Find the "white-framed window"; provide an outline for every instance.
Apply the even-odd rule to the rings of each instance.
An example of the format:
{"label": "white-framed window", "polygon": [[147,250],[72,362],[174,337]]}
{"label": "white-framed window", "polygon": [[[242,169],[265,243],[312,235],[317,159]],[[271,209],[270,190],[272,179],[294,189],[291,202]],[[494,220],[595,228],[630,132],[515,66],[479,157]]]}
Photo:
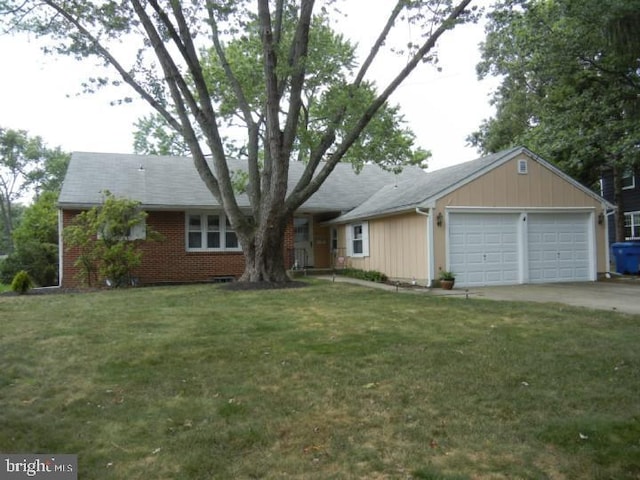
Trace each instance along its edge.
{"label": "white-framed window", "polygon": [[347,256],[354,257],[365,257],[369,256],[369,237],[368,222],[363,222],[346,225],[347,237]]}
{"label": "white-framed window", "polygon": [[625,218],[625,240],[640,240],[640,211],[636,212],[625,212],[624,216]]}
{"label": "white-framed window", "polygon": [[96,236],[100,239],[113,238],[120,240],[132,241],[137,240],[146,240],[146,219],[142,219],[130,227],[124,232],[120,233],[118,232],[114,232],[112,228],[108,225],[102,225],[98,231]]}
{"label": "white-framed window", "polygon": [[187,251],[239,251],[240,247],[235,230],[232,227],[228,219],[223,213],[201,213],[187,212],[186,217],[186,247]]}
{"label": "white-framed window", "polygon": [[631,189],[635,188],[635,177],[634,172],[632,168],[629,168],[625,169],[622,175],[622,188],[625,189]]}

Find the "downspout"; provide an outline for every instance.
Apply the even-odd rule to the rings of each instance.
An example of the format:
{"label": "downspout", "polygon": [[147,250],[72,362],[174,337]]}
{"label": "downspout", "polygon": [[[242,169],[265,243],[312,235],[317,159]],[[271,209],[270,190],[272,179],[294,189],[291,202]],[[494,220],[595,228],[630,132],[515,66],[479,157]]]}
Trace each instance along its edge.
{"label": "downspout", "polygon": [[430,288],[433,286],[434,272],[434,264],[435,260],[434,255],[434,247],[433,243],[434,233],[432,209],[425,212],[418,207],[415,207],[415,212],[420,215],[427,217],[427,273],[426,286]]}
{"label": "downspout", "polygon": [[[603,220],[605,231],[604,230],[605,240],[605,246],[606,244],[605,253],[605,265],[607,278],[609,278],[611,274],[610,269],[611,262],[610,257],[610,250],[611,246],[609,243],[609,217],[615,214],[617,207],[607,210],[606,205],[603,204],[604,218],[604,222]],[[614,226],[615,224],[615,217],[614,219]]]}
{"label": "downspout", "polygon": [[62,288],[63,276],[63,217],[63,213],[62,209],[58,209],[58,249],[59,261],[58,286]]}

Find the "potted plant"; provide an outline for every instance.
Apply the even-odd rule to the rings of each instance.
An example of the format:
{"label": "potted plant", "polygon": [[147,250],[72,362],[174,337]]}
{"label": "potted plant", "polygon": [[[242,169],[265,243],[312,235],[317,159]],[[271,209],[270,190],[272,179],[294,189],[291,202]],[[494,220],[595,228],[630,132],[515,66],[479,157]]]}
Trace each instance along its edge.
{"label": "potted plant", "polygon": [[449,271],[441,270],[439,276],[441,289],[442,288],[450,291],[453,287],[455,282],[455,276],[453,272]]}

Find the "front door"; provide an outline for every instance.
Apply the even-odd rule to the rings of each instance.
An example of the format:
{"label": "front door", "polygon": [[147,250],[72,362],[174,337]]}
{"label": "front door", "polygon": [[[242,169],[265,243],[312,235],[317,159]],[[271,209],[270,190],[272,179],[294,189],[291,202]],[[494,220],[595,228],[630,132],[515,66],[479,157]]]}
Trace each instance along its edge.
{"label": "front door", "polygon": [[294,269],[298,268],[313,267],[314,263],[313,250],[312,216],[298,216],[294,218],[294,231],[295,235],[294,246]]}

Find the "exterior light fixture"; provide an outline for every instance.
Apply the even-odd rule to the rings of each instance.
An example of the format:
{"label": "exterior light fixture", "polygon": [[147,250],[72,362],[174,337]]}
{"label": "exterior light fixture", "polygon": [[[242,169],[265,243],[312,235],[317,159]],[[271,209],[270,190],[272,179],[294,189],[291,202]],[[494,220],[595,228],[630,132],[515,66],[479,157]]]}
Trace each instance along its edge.
{"label": "exterior light fixture", "polygon": [[443,216],[441,212],[439,212],[436,217],[436,222],[438,227],[441,227],[443,224]]}

